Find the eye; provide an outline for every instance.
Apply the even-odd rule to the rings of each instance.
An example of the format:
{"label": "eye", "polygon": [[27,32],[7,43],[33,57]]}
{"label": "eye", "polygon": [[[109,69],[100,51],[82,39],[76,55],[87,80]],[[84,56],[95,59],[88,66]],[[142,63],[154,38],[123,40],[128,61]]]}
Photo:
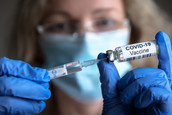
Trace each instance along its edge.
{"label": "eye", "polygon": [[95,26],[98,28],[105,28],[110,27],[115,25],[116,23],[114,20],[110,19],[101,19],[103,20],[99,20],[95,22]]}
{"label": "eye", "polygon": [[52,24],[48,25],[45,27],[47,32],[65,32],[69,30],[70,28],[70,24],[65,22],[64,23],[60,23]]}
{"label": "eye", "polygon": [[47,30],[51,31],[56,30],[66,30],[64,29],[69,28],[69,24],[67,23],[58,23],[56,24],[52,24],[47,27]]}

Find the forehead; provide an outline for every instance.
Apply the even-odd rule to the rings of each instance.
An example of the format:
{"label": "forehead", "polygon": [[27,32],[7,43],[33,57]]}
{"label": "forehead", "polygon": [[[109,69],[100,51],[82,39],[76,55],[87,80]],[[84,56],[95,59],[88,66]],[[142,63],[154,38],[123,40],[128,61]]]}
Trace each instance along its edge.
{"label": "forehead", "polygon": [[50,11],[57,12],[55,11],[60,11],[68,13],[73,16],[77,18],[89,15],[94,12],[100,10],[107,9],[111,9],[113,10],[120,15],[124,15],[124,10],[122,0],[48,0],[49,4],[48,2],[48,10]]}

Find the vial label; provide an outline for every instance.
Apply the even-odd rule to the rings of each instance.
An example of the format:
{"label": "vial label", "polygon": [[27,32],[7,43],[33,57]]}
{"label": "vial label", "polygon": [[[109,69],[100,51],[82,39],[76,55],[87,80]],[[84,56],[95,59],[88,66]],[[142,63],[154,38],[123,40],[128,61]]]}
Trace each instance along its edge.
{"label": "vial label", "polygon": [[151,41],[150,41],[139,43],[133,44],[125,46],[122,46],[121,48],[123,56],[124,61],[134,60],[143,58],[147,57],[154,56],[157,54],[157,45],[155,40]]}
{"label": "vial label", "polygon": [[62,66],[55,67],[55,68],[48,71],[51,78],[52,79],[56,78],[67,75],[67,72],[66,65],[62,65]]}

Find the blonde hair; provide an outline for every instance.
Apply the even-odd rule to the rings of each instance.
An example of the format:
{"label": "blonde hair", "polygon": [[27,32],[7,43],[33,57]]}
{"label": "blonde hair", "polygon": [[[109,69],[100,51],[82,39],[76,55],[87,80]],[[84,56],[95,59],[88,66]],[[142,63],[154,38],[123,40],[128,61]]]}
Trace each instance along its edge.
{"label": "blonde hair", "polygon": [[16,25],[14,28],[14,33],[12,37],[12,42],[10,50],[10,57],[15,59],[22,60],[28,63],[33,64],[35,65],[37,60],[40,56],[39,57],[40,52],[38,40],[38,36],[36,28],[37,26],[40,22],[43,16],[44,11],[47,0],[21,0],[19,5],[20,7],[18,10],[18,18],[16,21]]}
{"label": "blonde hair", "polygon": [[[44,9],[45,9],[47,0],[21,0],[21,6],[19,9],[19,13],[14,33],[13,40],[14,41],[12,46],[14,51],[10,53],[12,58],[19,59],[32,64],[41,65],[42,61],[38,64],[35,63],[41,60],[41,56],[38,41],[38,35],[36,29],[36,27],[40,22],[43,17]],[[167,22],[163,20],[164,15],[162,15],[152,0],[123,0],[125,7],[126,13],[130,21],[132,30],[131,35],[131,43],[144,41],[153,40],[154,38],[155,33],[160,30],[167,31],[165,32],[169,33],[168,30],[170,30],[167,26]],[[146,59],[142,59],[142,61],[131,61],[131,64],[132,62],[134,68],[141,66],[148,66],[157,65],[157,61],[154,61],[154,58],[148,58]]]}

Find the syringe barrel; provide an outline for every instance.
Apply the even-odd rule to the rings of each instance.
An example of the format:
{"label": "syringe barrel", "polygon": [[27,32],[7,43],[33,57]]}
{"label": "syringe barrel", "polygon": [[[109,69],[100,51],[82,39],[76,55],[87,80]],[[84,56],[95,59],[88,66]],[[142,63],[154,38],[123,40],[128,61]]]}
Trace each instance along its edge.
{"label": "syringe barrel", "polygon": [[159,49],[157,44],[155,40],[151,40],[153,41],[149,41],[138,43],[128,45],[115,48],[115,49],[112,54],[112,50],[108,50],[107,53],[107,57],[109,61],[119,60],[117,61],[121,62],[133,60],[140,59],[142,58],[154,56],[158,54],[159,53]]}
{"label": "syringe barrel", "polygon": [[82,67],[80,61],[76,61],[74,62],[73,62],[65,64],[52,68],[48,69],[49,74],[52,80],[53,79],[58,78],[64,76],[77,72],[81,71],[82,69]]}

